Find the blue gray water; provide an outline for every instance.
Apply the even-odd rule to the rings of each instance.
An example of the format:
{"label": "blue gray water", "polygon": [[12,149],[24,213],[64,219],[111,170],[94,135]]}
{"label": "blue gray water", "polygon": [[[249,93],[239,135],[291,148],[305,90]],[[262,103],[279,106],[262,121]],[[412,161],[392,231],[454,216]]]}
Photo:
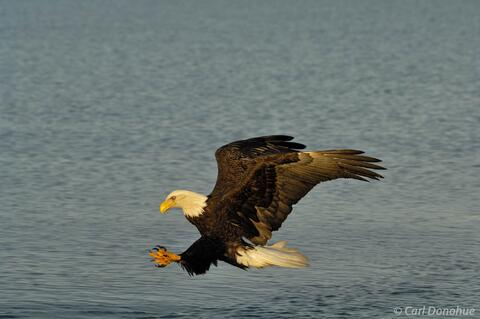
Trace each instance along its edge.
{"label": "blue gray water", "polygon": [[[402,318],[393,314],[393,307],[424,306],[476,308],[480,314],[480,213],[479,209],[480,179],[480,1],[145,1],[0,1],[0,318],[9,318],[363,318]],[[233,140],[264,134],[292,134],[312,150],[344,147],[361,149],[385,161],[385,180],[369,183],[341,180],[320,185],[300,202],[273,240],[287,240],[311,258],[311,267],[302,270],[270,269],[244,271],[222,264],[204,276],[191,278],[175,265],[159,270],[150,263],[146,250],[159,243],[179,253],[199,236],[178,210],[163,216],[158,213],[158,204],[171,190],[182,188],[208,194],[216,180],[215,148]]]}

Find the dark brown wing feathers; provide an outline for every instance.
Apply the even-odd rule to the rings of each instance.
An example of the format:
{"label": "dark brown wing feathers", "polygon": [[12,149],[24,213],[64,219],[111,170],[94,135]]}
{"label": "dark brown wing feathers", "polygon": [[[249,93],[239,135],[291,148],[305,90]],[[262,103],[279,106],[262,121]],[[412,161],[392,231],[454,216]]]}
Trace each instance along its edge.
{"label": "dark brown wing feathers", "polygon": [[375,158],[362,155],[363,151],[353,150],[332,150],[313,152],[299,152],[306,146],[298,143],[289,142],[293,137],[281,135],[275,135],[234,142],[220,148],[216,153],[219,171],[216,186],[210,197],[226,204],[215,207],[215,211],[220,214],[227,214],[231,217],[233,222],[241,225],[244,232],[243,236],[247,238],[256,244],[263,245],[271,238],[271,232],[278,229],[291,211],[293,206],[318,183],[339,178],[352,178],[368,182],[367,178],[378,180],[383,177],[369,169],[385,169],[373,163],[381,161]]}
{"label": "dark brown wing feathers", "polygon": [[249,174],[259,157],[274,154],[280,154],[292,152],[298,152],[299,149],[304,149],[306,146],[302,144],[293,142],[289,142],[294,137],[283,135],[272,135],[253,138],[245,140],[239,140],[223,146],[218,149],[215,153],[218,169],[218,173],[215,188],[212,193],[224,192],[234,187],[245,175]]}

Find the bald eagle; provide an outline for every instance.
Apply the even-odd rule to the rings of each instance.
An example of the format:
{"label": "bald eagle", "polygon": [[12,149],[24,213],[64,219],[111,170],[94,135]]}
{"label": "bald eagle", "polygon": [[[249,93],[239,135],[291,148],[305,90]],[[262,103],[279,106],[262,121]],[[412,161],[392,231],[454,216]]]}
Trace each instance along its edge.
{"label": "bald eagle", "polygon": [[251,267],[261,268],[271,266],[296,268],[308,266],[308,259],[297,250],[287,247],[285,240],[271,245],[266,245],[272,236],[272,232],[278,230],[291,211],[293,206],[318,183],[340,178],[349,178],[365,181],[369,178],[377,180],[383,177],[369,169],[385,169],[373,163],[381,161],[375,158],[362,155],[363,151],[347,149],[318,151],[300,151],[305,145],[291,141],[294,137],[282,135],[272,135],[236,141],[221,147],[215,152],[218,168],[218,174],[216,184],[211,194],[207,196],[186,190],[177,190],[170,193],[160,205],[160,212],[165,213],[172,208],[181,208],[187,220],[197,227],[202,236],[185,251],[177,255],[158,245],[149,252],[156,267],[164,267],[173,262],[180,264],[190,275],[206,274],[212,264],[216,265],[219,260],[243,269]]}

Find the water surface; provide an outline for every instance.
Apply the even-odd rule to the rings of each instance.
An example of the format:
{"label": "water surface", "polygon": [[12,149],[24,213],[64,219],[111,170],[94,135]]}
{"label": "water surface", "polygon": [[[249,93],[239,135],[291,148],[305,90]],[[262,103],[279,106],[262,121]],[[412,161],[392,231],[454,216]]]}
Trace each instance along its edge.
{"label": "water surface", "polygon": [[[0,1],[0,318],[247,318],[394,318],[393,307],[418,306],[459,306],[480,309],[480,254],[480,219],[478,207],[480,155],[480,3],[476,1],[279,1],[245,2],[211,1],[196,2],[124,1],[48,1]],[[184,188],[208,194],[216,180],[215,148],[233,140],[255,135],[292,134],[311,149],[356,148],[383,159],[387,170],[383,181],[368,183],[342,180],[318,186],[295,209],[273,240],[287,240],[311,258],[311,267],[302,270],[272,269],[244,271],[222,264],[204,276],[189,278],[177,265],[158,270],[151,265],[146,250],[159,243],[178,253],[190,245],[199,235],[177,210],[161,217],[157,204],[173,189]]]}

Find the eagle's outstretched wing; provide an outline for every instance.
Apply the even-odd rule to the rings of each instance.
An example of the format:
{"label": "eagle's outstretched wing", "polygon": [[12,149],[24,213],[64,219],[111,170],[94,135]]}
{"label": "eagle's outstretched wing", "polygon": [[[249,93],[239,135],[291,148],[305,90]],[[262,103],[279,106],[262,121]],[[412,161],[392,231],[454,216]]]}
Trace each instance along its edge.
{"label": "eagle's outstretched wing", "polygon": [[217,180],[212,194],[225,191],[238,184],[239,180],[242,179],[255,164],[259,156],[263,156],[275,154],[281,154],[293,152],[298,152],[299,149],[304,149],[306,146],[302,144],[293,142],[289,142],[294,137],[283,135],[271,135],[236,141],[223,146],[216,150],[215,155],[217,161],[218,171]]}
{"label": "eagle's outstretched wing", "polygon": [[293,137],[277,135],[257,138],[234,142],[224,146],[217,150],[216,155],[219,171],[216,186],[210,195],[211,199],[219,199],[217,206],[213,209],[219,213],[228,215],[234,223],[243,229],[245,237],[251,240],[254,244],[263,245],[271,238],[271,232],[279,229],[294,205],[318,183],[339,178],[350,178],[367,181],[367,178],[378,179],[383,177],[368,169],[385,169],[373,163],[381,160],[363,155],[363,151],[353,150],[331,150],[311,152],[302,152],[297,150],[306,147],[301,144],[289,142]]}

